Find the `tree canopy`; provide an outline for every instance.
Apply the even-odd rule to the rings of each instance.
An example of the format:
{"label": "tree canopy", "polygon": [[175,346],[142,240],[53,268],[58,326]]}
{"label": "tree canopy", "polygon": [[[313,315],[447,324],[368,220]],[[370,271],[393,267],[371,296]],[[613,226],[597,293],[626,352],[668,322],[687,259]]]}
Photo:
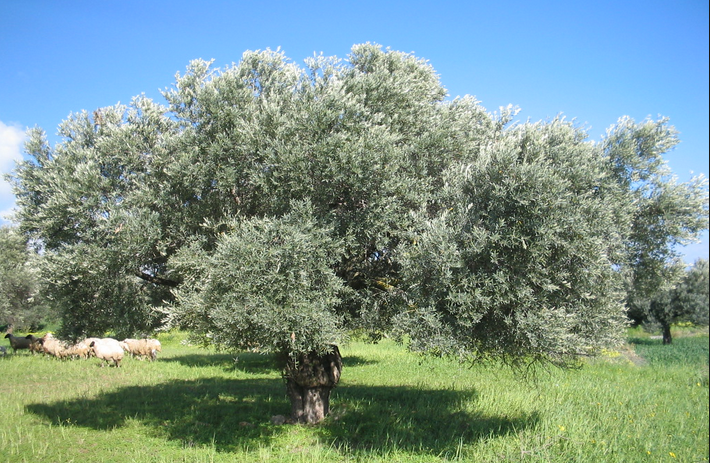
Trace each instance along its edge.
{"label": "tree canopy", "polygon": [[662,158],[678,141],[667,119],[638,123],[622,117],[601,142],[588,141],[585,130],[559,117],[547,122],[513,124],[511,107],[491,114],[472,97],[449,100],[433,68],[420,58],[371,44],[355,45],[346,59],[313,57],[302,68],[276,50],[245,52],[240,62],[218,71],[207,61],[194,61],[165,93],[166,106],[139,95],[127,106],[118,105],[72,115],[59,126],[63,141],[51,148],[40,128],[31,130],[26,152],[31,159],[20,164],[13,175],[20,230],[44,251],[43,274],[62,316],[65,335],[78,336],[109,329],[130,333],[156,329],[168,322],[190,328],[203,339],[230,348],[255,348],[295,356],[328,351],[354,328],[376,337],[393,333],[415,349],[470,358],[552,361],[564,365],[620,341],[624,329],[624,280],[640,291],[649,291],[676,254],[673,245],[690,240],[707,227],[708,185],[702,177],[681,185],[671,178]]}

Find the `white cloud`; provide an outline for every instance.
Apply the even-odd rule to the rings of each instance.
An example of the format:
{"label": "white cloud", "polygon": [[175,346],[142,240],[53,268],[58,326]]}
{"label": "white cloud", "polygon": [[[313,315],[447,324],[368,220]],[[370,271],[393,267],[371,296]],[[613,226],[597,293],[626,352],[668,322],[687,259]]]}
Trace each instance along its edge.
{"label": "white cloud", "polygon": [[17,125],[8,125],[0,121],[0,212],[0,224],[5,223],[5,216],[14,208],[15,200],[10,184],[4,179],[4,174],[9,173],[15,168],[15,162],[22,160],[22,148],[26,138],[24,129]]}

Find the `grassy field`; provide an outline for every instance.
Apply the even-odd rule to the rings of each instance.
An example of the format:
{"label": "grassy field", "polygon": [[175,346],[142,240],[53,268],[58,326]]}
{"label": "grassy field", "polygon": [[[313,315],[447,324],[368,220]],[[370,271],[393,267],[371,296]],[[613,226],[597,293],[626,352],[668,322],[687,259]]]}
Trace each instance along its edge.
{"label": "grassy field", "polygon": [[333,391],[331,416],[319,426],[273,425],[270,417],[290,412],[284,385],[268,358],[252,354],[228,355],[186,346],[180,333],[161,335],[164,350],[156,362],[126,359],[121,368],[101,368],[97,359],[64,361],[21,353],[0,358],[0,406],[4,412],[0,433],[0,462],[390,462],[468,461],[473,462],[708,462],[708,331],[687,336],[677,333],[672,347],[639,331],[630,331],[629,346],[573,371],[553,370],[522,381],[519,373],[503,368],[464,367],[450,361],[416,357],[388,340],[377,345],[355,342],[342,347],[344,370],[340,386]]}

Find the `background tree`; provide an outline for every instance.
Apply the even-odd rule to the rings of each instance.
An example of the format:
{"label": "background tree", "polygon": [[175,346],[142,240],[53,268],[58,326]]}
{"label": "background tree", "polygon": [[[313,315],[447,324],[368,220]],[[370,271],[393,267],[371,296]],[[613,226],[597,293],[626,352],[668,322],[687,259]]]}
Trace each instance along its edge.
{"label": "background tree", "polygon": [[690,322],[702,326],[708,326],[709,298],[708,294],[710,285],[708,274],[708,261],[700,258],[690,269],[684,270],[680,263],[678,271],[683,274],[676,286],[660,293],[655,295],[646,305],[645,321],[651,328],[660,327],[663,338],[663,344],[672,344],[671,325],[678,322]]}
{"label": "background tree", "polygon": [[51,314],[40,290],[40,283],[36,263],[36,256],[29,252],[23,238],[14,227],[4,226],[0,229],[0,325],[7,328],[11,326],[16,330],[25,331],[31,331],[36,330],[51,320]]}
{"label": "background tree", "polygon": [[625,206],[629,229],[629,234],[626,240],[626,257],[624,261],[624,275],[627,280],[626,301],[633,319],[637,322],[643,321],[649,302],[674,287],[682,277],[684,265],[680,261],[679,245],[688,244],[703,230],[708,228],[708,181],[703,175],[695,177],[688,183],[679,184],[672,174],[664,158],[679,142],[675,128],[664,118],[656,121],[648,120],[638,123],[625,116],[613,127],[609,129],[602,145],[609,162],[612,178],[619,184],[618,196],[613,200]]}
{"label": "background tree", "polygon": [[[376,338],[390,332],[406,333],[411,348],[475,359],[483,356],[523,361],[552,361],[564,366],[619,340],[624,325],[615,273],[645,260],[625,259],[647,224],[638,209],[649,202],[634,179],[646,166],[624,140],[639,140],[641,129],[621,124],[603,144],[589,143],[584,132],[563,121],[508,127],[513,111],[489,114],[472,98],[444,101],[446,93],[430,64],[411,55],[368,44],[354,46],[347,59],[316,57],[300,68],[278,51],[246,52],[239,63],[218,72],[206,61],[195,61],[165,94],[166,107],[139,96],[128,107],[118,106],[73,115],[59,127],[64,140],[52,149],[39,129],[32,130],[26,152],[32,159],[21,164],[14,175],[21,231],[42,245],[47,265],[42,267],[54,301],[62,309],[64,334],[78,336],[124,326],[126,332],[152,329],[166,323],[188,327],[218,346],[277,352],[283,360],[295,421],[317,421],[327,409],[328,393],[340,374],[336,346],[345,330],[359,328]],[[702,226],[703,183],[678,186],[667,200],[682,227],[660,230],[672,239]],[[643,153],[663,153],[664,138],[643,138]],[[679,193],[685,190],[699,201],[689,203]],[[654,176],[654,185],[665,186],[663,177]],[[307,325],[319,332],[305,335]]]}
{"label": "background tree", "polygon": [[710,313],[710,281],[708,259],[698,259],[686,274],[684,278],[676,289],[675,293],[674,302],[680,306],[685,307],[688,314],[688,321],[700,326],[708,326]]}

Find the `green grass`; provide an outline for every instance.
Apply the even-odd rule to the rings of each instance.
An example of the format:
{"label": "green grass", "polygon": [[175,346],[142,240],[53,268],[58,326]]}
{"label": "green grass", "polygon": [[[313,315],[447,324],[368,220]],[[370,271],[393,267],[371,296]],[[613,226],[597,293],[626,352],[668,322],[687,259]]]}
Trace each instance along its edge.
{"label": "green grass", "polygon": [[268,358],[252,354],[228,355],[184,345],[180,334],[163,335],[163,353],[156,362],[126,359],[121,368],[100,368],[98,360],[64,361],[21,353],[0,359],[0,406],[4,412],[0,435],[0,462],[193,462],[428,462],[451,461],[490,462],[708,462],[708,334],[674,338],[673,346],[632,331],[630,346],[572,371],[554,369],[531,380],[522,380],[517,372],[502,368],[465,367],[443,359],[421,358],[388,341],[375,345],[356,342],[342,347],[344,370],[340,386],[333,391],[331,416],[322,424],[313,426],[271,424],[271,416],[290,413],[284,383]]}

